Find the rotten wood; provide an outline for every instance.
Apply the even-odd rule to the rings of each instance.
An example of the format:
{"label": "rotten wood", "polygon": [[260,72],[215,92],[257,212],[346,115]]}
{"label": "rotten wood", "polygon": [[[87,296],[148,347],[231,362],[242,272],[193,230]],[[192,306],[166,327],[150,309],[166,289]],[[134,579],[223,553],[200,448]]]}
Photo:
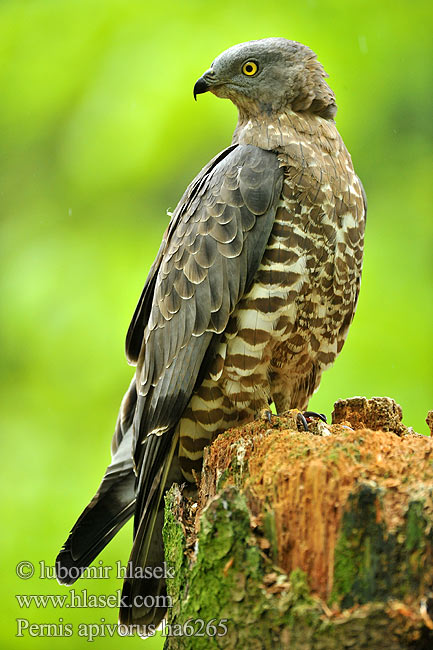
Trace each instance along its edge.
{"label": "rotten wood", "polygon": [[168,637],[165,648],[272,648],[316,650],[350,648],[433,649],[433,438],[417,434],[402,424],[402,410],[391,398],[354,398],[336,402],[331,425],[313,420],[309,433],[298,430],[297,410],[268,420],[266,415],[251,424],[225,432],[207,449],[197,499],[190,500],[175,486],[167,496],[164,534],[167,562],[175,567],[175,577],[167,583],[172,603],[167,624],[181,628],[188,621],[226,620],[227,633]]}

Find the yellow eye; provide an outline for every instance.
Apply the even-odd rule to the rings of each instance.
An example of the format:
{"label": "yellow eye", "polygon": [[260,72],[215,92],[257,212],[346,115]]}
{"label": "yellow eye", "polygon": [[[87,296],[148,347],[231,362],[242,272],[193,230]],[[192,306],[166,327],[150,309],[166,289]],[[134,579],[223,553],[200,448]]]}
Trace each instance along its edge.
{"label": "yellow eye", "polygon": [[252,76],[256,74],[258,70],[258,65],[253,61],[249,61],[245,63],[244,63],[242,67],[242,71],[245,75],[250,76]]}

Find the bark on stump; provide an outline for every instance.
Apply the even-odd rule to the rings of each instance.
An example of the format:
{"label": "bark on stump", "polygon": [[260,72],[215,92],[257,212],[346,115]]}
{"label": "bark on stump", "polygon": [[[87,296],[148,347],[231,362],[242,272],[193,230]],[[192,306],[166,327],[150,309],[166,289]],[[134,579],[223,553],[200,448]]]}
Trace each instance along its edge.
{"label": "bark on stump", "polygon": [[296,411],[255,422],[220,435],[205,455],[198,500],[187,499],[176,484],[167,495],[164,534],[167,563],[174,568],[175,577],[168,580],[168,593],[172,600],[166,628],[178,636],[167,637],[165,649],[212,648],[318,650],[351,648],[372,650],[433,649],[433,438],[416,434],[401,423],[401,408],[390,398],[355,398],[335,403],[332,426],[316,421],[309,427],[315,434],[298,431]]}

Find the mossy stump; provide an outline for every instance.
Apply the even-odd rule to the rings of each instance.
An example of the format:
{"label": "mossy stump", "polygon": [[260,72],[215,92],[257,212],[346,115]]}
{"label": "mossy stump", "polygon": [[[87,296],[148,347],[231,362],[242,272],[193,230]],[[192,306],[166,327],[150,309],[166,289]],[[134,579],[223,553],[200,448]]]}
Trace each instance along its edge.
{"label": "mossy stump", "polygon": [[206,452],[198,498],[188,499],[175,484],[167,495],[164,534],[167,563],[174,568],[175,577],[168,580],[168,593],[172,600],[166,627],[174,633],[167,637],[165,649],[212,648],[316,650],[352,648],[374,650],[433,649],[433,438],[416,434],[401,423],[401,408],[390,398],[355,398],[336,402],[331,426],[315,420],[310,426],[311,433],[298,431],[297,411],[258,420],[246,426],[223,433]]}

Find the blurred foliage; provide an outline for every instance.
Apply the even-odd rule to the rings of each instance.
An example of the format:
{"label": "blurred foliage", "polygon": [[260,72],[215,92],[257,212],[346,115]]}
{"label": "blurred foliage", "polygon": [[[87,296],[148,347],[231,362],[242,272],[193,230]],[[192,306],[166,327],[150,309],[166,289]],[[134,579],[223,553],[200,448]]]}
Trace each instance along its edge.
{"label": "blurred foliage", "polygon": [[[14,593],[68,593],[53,580],[18,580],[14,567],[19,560],[52,563],[72,523],[94,493],[109,457],[109,442],[120,400],[132,372],[124,361],[123,340],[135,304],[167,223],[166,211],[174,208],[187,183],[214,154],[229,144],[236,119],[234,106],[207,94],[192,102],[193,83],[220,52],[235,43],[273,35],[300,40],[313,48],[326,68],[339,105],[337,123],[364,183],[369,201],[364,275],[358,311],[342,356],[326,375],[310,407],[330,414],[334,399],[356,395],[390,395],[403,405],[406,423],[426,434],[425,415],[433,405],[432,369],[433,269],[431,69],[431,2],[314,0],[290,3],[282,0],[157,3],[134,0],[3,1],[0,5],[0,150],[2,331],[2,440],[4,495],[2,502],[3,613],[2,647],[43,647],[44,637],[14,638],[16,616],[35,622],[116,622],[117,609],[18,609]],[[128,526],[100,556],[107,566],[129,558],[131,531]],[[108,594],[120,588],[121,580],[78,582],[75,589]],[[50,648],[83,646],[87,640],[76,636],[49,639]],[[97,638],[92,647],[141,643],[139,639],[122,639]],[[148,640],[146,648],[162,647],[158,640]]]}

